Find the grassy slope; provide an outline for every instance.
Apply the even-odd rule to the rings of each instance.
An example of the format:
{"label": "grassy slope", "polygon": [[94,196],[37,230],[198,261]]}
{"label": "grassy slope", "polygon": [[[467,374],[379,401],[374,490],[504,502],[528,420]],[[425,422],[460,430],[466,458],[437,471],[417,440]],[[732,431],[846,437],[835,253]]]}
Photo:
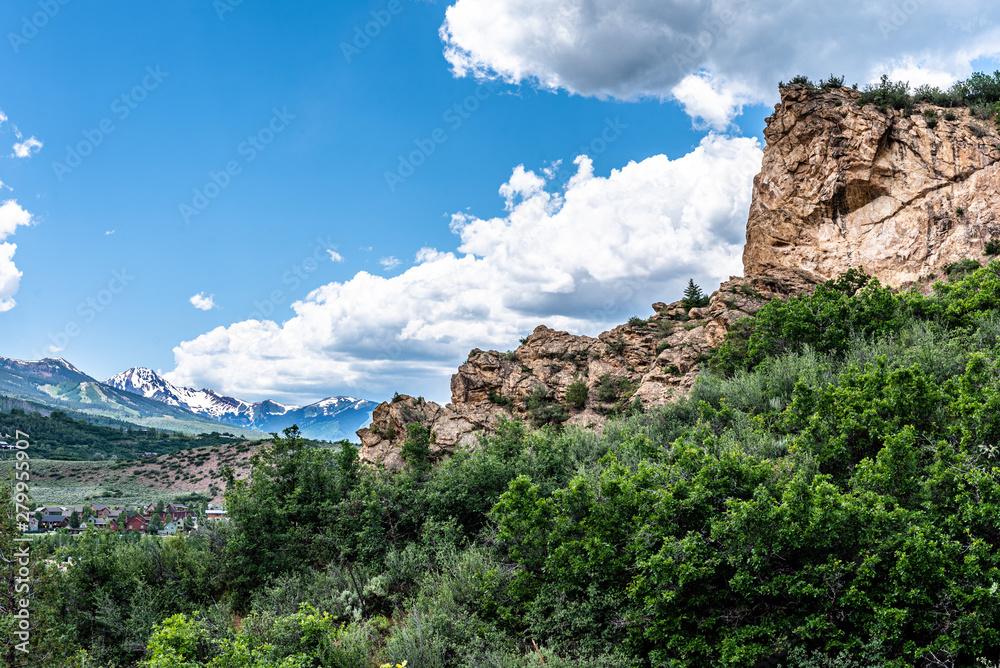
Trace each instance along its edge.
{"label": "grassy slope", "polygon": [[[232,467],[238,477],[245,477],[249,470],[249,459],[263,444],[236,441],[220,446],[196,448],[142,460],[94,461],[75,461],[31,460],[31,494],[33,503],[40,505],[78,505],[84,502],[112,505],[136,505],[160,501],[169,502],[194,492],[210,497],[216,502],[221,501],[224,484],[222,469],[226,466]],[[0,460],[0,469],[6,473],[14,457],[6,452]]]}

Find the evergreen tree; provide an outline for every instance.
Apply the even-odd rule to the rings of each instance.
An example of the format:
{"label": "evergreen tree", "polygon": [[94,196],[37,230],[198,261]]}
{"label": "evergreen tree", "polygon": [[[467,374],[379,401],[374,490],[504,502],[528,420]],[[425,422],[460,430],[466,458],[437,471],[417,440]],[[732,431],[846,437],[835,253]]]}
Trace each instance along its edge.
{"label": "evergreen tree", "polygon": [[79,513],[74,510],[71,514],[69,520],[69,526],[72,528],[79,528],[81,522]]}
{"label": "evergreen tree", "polygon": [[700,287],[694,283],[693,279],[689,279],[688,285],[684,292],[684,296],[682,302],[682,306],[687,309],[707,306],[709,303],[709,297],[703,293]]}

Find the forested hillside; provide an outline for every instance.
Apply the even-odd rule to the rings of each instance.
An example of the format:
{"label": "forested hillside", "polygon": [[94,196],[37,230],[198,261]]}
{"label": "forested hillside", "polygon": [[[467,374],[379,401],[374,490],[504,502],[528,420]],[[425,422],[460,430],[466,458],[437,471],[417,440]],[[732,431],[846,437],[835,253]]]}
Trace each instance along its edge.
{"label": "forested hillside", "polygon": [[[515,422],[433,468],[427,461],[430,433],[414,424],[404,449],[407,467],[395,474],[361,467],[353,448],[323,451],[289,433],[257,457],[248,480],[230,480],[226,496],[232,523],[187,539],[130,541],[110,534],[35,546],[37,649],[22,665],[34,665],[45,652],[56,665],[177,667],[406,666],[625,666],[841,668],[996,665],[1000,650],[1000,260],[980,269],[968,260],[930,295],[895,291],[853,271],[805,296],[772,302],[732,331],[687,399],[607,424],[601,434],[578,428],[531,430]],[[74,565],[39,572],[43,555]]]}
{"label": "forested hillside", "polygon": [[47,416],[17,408],[11,408],[8,413],[0,412],[0,437],[6,434],[13,435],[17,429],[30,435],[30,453],[33,458],[93,460],[97,459],[134,458],[137,453],[155,452],[163,454],[194,447],[210,446],[232,441],[236,437],[218,433],[190,436],[140,427],[126,423],[120,423],[116,426],[99,426],[80,419],[75,419],[57,410]]}

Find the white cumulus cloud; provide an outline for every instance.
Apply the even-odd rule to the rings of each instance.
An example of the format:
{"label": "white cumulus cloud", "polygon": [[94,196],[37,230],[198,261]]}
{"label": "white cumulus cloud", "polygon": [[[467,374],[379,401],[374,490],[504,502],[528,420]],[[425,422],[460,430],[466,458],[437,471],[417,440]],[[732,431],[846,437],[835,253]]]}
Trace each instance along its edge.
{"label": "white cumulus cloud", "polygon": [[250,320],[215,329],[174,348],[176,368],[167,378],[180,385],[214,387],[233,396],[295,400],[347,392],[378,398],[395,390],[447,400],[448,378],[472,347],[512,347],[539,323],[590,335],[647,311],[652,301],[678,299],[690,276],[709,290],[742,269],[741,257],[753,176],[758,172],[763,152],[757,140],[709,135],[693,152],[674,160],[662,155],[631,163],[605,176],[595,176],[590,158],[577,158],[574,173],[560,190],[552,186],[553,175],[517,167],[499,191],[507,206],[505,216],[484,220],[466,212],[452,215],[451,228],[459,242],[455,251],[420,249],[414,265],[395,277],[383,277],[362,271],[348,281],[326,284],[292,305],[291,317],[282,323]]}
{"label": "white cumulus cloud", "polygon": [[[15,265],[13,258],[17,245],[10,243],[0,243],[0,311],[3,312],[11,310],[17,304],[13,298],[18,291],[22,274]],[[17,227],[30,225],[34,222],[31,214],[20,206],[16,200],[8,200],[0,204],[0,242],[15,233]]]}
{"label": "white cumulus cloud", "polygon": [[208,311],[217,307],[214,301],[214,294],[205,297],[204,291],[191,297],[189,301],[196,308],[204,311]]}
{"label": "white cumulus cloud", "polygon": [[331,261],[336,263],[340,263],[344,261],[343,256],[335,250],[327,249],[327,253],[328,253]]}
{"label": "white cumulus cloud", "polygon": [[27,158],[41,150],[43,143],[33,136],[21,142],[13,144],[14,155],[19,158]]}
{"label": "white cumulus cloud", "polygon": [[942,86],[971,73],[974,59],[1000,55],[1000,5],[986,0],[945,3],[916,0],[888,3],[853,0],[753,3],[748,0],[713,0],[701,3],[688,0],[458,0],[448,8],[440,33],[448,60],[456,75],[496,78],[511,82],[531,82],[541,87],[597,97],[677,99],[692,115],[717,128],[728,122],[743,104],[775,101],[777,82],[801,73],[816,79],[832,73],[846,75],[847,83],[875,81],[883,71],[908,79],[914,85],[931,81]]}

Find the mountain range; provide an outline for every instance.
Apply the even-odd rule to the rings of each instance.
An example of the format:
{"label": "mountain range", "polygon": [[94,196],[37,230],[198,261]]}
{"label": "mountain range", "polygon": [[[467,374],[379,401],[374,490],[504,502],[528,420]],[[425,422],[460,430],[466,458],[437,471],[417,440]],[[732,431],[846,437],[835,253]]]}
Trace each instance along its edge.
{"label": "mountain range", "polygon": [[209,389],[177,388],[149,369],[134,368],[101,382],[79,370],[65,359],[48,358],[37,361],[22,361],[0,357],[0,396],[27,401],[55,410],[72,411],[88,416],[112,418],[147,427],[193,434],[226,431],[242,437],[255,438],[297,424],[305,437],[321,440],[356,439],[354,432],[369,421],[375,402],[345,397],[328,398],[305,407],[287,406],[271,401],[252,403],[221,395]]}
{"label": "mountain range", "polygon": [[354,439],[354,432],[369,421],[375,402],[343,396],[327,398],[304,407],[283,404],[270,400],[252,403],[219,394],[209,389],[195,389],[175,386],[149,368],[135,367],[103,381],[106,385],[214,419],[227,425],[269,433],[278,432],[296,423],[305,437],[324,440]]}

